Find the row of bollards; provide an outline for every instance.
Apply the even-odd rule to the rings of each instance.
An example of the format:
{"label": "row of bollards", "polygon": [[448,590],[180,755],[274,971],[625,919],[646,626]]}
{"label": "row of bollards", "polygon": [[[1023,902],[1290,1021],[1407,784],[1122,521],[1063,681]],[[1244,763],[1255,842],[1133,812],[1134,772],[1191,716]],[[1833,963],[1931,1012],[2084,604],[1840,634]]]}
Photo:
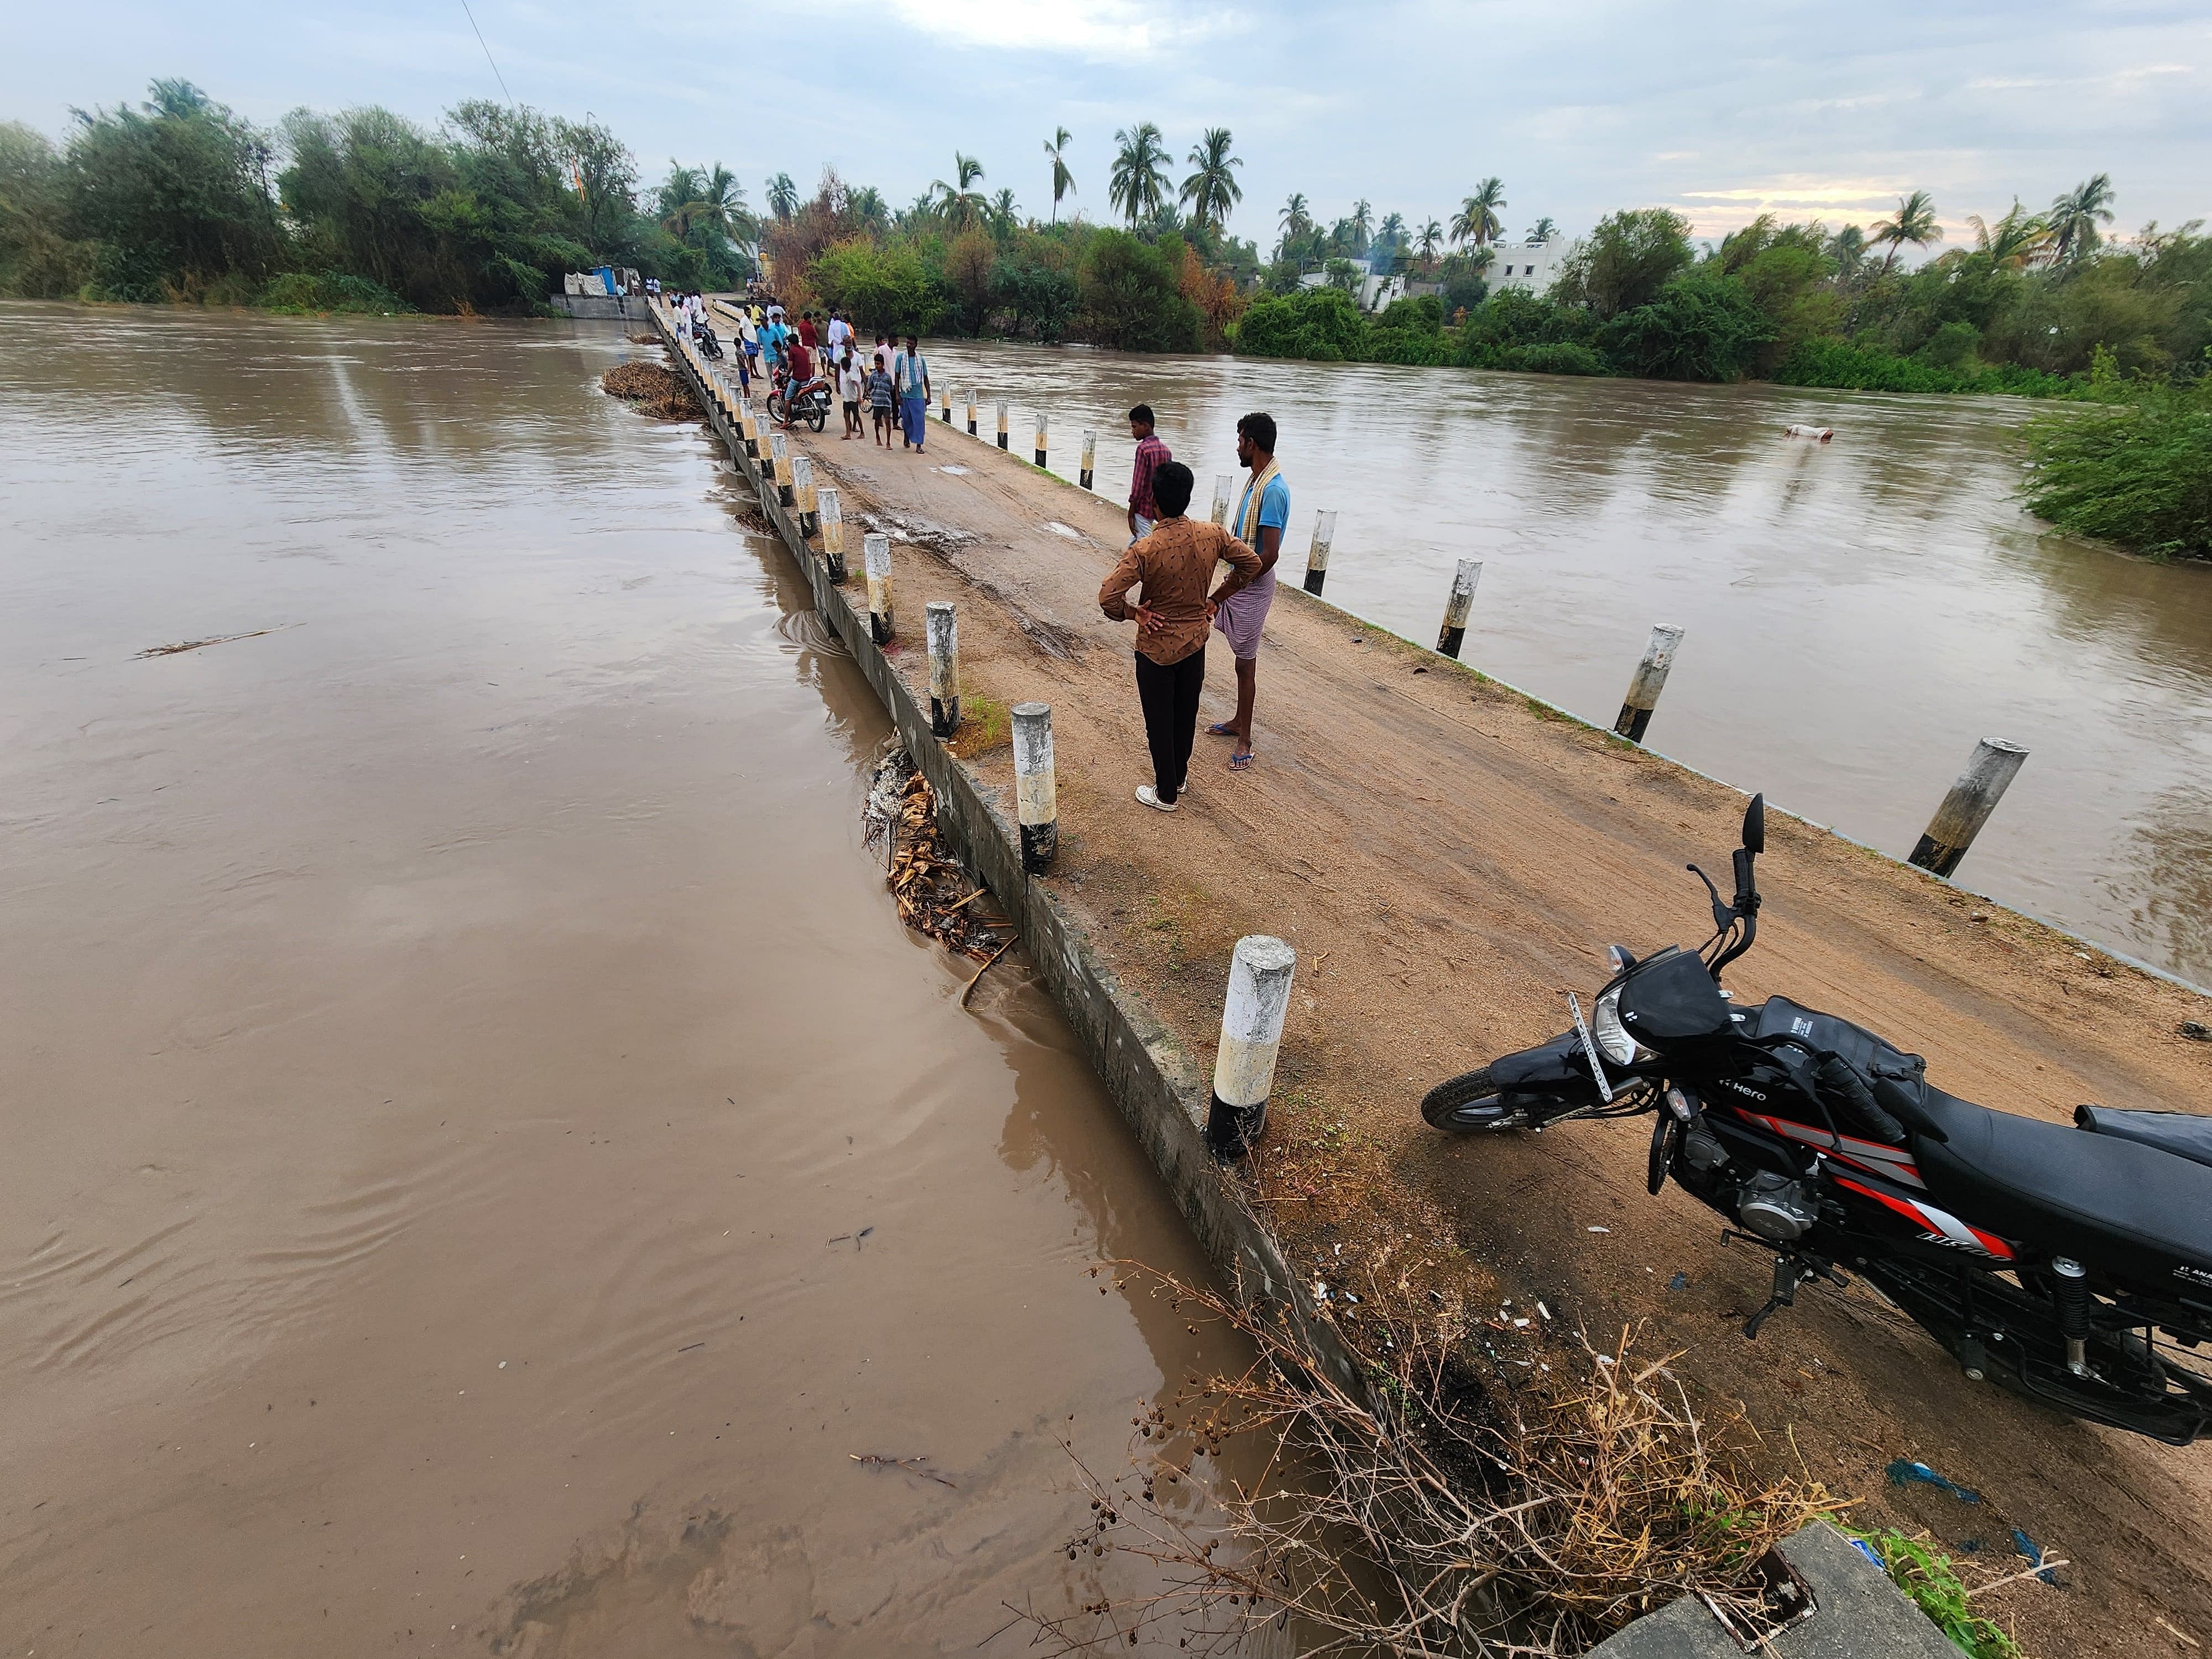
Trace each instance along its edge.
{"label": "row of bollards", "polygon": [[[1205,1133],[1208,1150],[1224,1163],[1243,1158],[1262,1133],[1292,987],[1296,951],[1280,939],[1255,934],[1238,940],[1231,957]],[[1984,738],[1910,855],[1910,863],[1944,877],[1951,876],[2025,762],[2027,748],[1999,738]],[[1038,873],[1051,865],[1058,847],[1057,801],[1050,707],[1028,701],[1011,709],[1021,860],[1025,872]],[[802,534],[820,534],[827,571],[834,583],[845,580],[842,507],[836,488],[817,488],[809,458],[790,456],[783,434],[771,435],[766,475],[785,507],[797,506]],[[954,735],[962,718],[957,609],[950,601],[932,601],[925,607],[931,731],[940,738]],[[1662,623],[1653,629],[1613,729],[1619,736],[1641,743],[1686,630]],[[863,538],[871,636],[878,646],[889,644],[895,633],[890,538],[874,532]],[[1456,566],[1436,649],[1458,659],[1483,564],[1480,560],[1462,559]],[[757,435],[750,401],[734,392],[726,373],[700,362],[686,347],[712,397],[734,418],[747,455],[757,455]],[[1336,514],[1318,514],[1303,586],[1318,595],[1326,580]],[[1218,474],[1211,517],[1225,526],[1232,477]],[[1035,420],[1034,455],[1039,468],[1047,465],[1048,423],[1041,411]],[[1096,433],[1083,432],[1081,487],[1092,484]],[[998,446],[1008,448],[1010,424],[1007,402],[996,402]],[[940,398],[940,421],[951,423],[952,395],[948,386]],[[964,398],[971,436],[976,427],[975,392]]]}

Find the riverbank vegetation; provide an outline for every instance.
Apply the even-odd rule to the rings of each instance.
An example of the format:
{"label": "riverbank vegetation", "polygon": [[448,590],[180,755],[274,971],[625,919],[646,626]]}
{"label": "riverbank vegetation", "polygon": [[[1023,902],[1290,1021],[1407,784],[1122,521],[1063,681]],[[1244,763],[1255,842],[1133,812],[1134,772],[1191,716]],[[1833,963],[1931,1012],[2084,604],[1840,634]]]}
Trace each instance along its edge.
{"label": "riverbank vegetation", "polygon": [[264,306],[283,311],[469,313],[537,310],[568,270],[627,264],[687,286],[722,286],[743,279],[751,227],[743,191],[726,168],[675,165],[653,192],[640,197],[637,161],[606,127],[477,100],[455,106],[434,131],[374,106],[327,114],[297,110],[270,131],[258,128],[185,81],[156,81],[144,103],[84,112],[60,146],[20,123],[0,124],[0,292],[20,297]]}
{"label": "riverbank vegetation", "polygon": [[[1685,219],[1662,208],[1608,215],[1573,250],[1545,293],[1516,287],[1456,301],[1450,290],[1399,301],[1373,317],[1360,313],[1347,287],[1333,283],[1260,297],[1239,323],[1233,344],[1248,355],[1724,381],[1759,377],[1786,384],[1880,391],[2087,395],[2090,368],[2102,355],[2129,379],[2190,382],[2212,363],[2212,241],[2193,223],[2167,233],[2150,225],[2130,243],[2106,245],[2097,228],[2111,219],[2109,181],[2093,179],[2038,216],[2015,205],[1993,226],[1975,219],[1975,246],[1947,250],[1914,270],[1896,264],[1899,246],[1939,240],[1932,204],[1917,191],[1873,229],[1782,223],[1769,215],[1700,251]],[[1492,249],[1455,256],[1464,296],[1468,268],[1491,269]],[[1451,264],[1414,258],[1412,275],[1431,263],[1443,289]],[[1307,233],[1286,227],[1285,247]]]}

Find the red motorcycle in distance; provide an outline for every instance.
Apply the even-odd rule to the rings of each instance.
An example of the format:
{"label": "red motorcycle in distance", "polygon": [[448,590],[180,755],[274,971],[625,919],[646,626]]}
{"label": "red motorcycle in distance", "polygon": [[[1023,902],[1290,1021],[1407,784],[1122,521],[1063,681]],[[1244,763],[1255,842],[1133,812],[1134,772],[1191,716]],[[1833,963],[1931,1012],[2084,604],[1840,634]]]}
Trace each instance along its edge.
{"label": "red motorcycle in distance", "polygon": [[1732,902],[1693,865],[1711,898],[1716,934],[1695,952],[1671,945],[1640,960],[1619,945],[1588,1016],[1571,994],[1571,1030],[1435,1087],[1421,1104],[1428,1123],[1466,1137],[1540,1130],[1573,1120],[1654,1115],[1646,1184],[1655,1196],[1670,1176],[1724,1219],[1723,1235],[1773,1252],[1772,1295],[1743,1328],[1749,1339],[1805,1285],[1857,1274],[1936,1338],[1975,1381],[1985,1380],[2068,1414],[2182,1445],[2196,1439],[2212,1416],[2212,1116],[2081,1106],[2073,1128],[1982,1108],[1928,1083],[1924,1061],[1864,1028],[1778,996],[1741,1007],[1721,985],[1722,971],[1753,945],[1759,907],[1753,863],[1764,848],[1764,797],[1754,797],[1745,816]]}

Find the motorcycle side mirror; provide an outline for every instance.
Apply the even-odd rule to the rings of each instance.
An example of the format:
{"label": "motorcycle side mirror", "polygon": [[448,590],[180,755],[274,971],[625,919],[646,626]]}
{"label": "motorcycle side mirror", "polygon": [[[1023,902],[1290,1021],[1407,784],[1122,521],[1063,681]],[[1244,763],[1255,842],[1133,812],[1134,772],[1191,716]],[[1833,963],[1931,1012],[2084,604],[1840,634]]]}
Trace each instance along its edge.
{"label": "motorcycle side mirror", "polygon": [[1765,830],[1764,793],[1753,796],[1743,819],[1741,843],[1745,850],[1755,855],[1764,853]]}

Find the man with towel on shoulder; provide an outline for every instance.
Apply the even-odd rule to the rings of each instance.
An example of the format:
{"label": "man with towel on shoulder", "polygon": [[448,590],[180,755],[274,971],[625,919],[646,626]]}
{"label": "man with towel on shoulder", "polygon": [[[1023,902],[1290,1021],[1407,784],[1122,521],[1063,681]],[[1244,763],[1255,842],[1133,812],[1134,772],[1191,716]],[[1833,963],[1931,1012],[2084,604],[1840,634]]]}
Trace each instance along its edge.
{"label": "man with towel on shoulder", "polygon": [[1237,422],[1237,457],[1252,473],[1231,527],[1232,536],[1258,553],[1261,570],[1249,585],[1221,599],[1212,625],[1227,638],[1232,650],[1237,690],[1237,709],[1231,720],[1210,725],[1208,733],[1235,738],[1230,768],[1244,770],[1254,758],[1253,720],[1256,686],[1256,656],[1263,625],[1276,591],[1275,569],[1289,516],[1290,497],[1287,485],[1274,464],[1277,425],[1268,413],[1249,413]]}

